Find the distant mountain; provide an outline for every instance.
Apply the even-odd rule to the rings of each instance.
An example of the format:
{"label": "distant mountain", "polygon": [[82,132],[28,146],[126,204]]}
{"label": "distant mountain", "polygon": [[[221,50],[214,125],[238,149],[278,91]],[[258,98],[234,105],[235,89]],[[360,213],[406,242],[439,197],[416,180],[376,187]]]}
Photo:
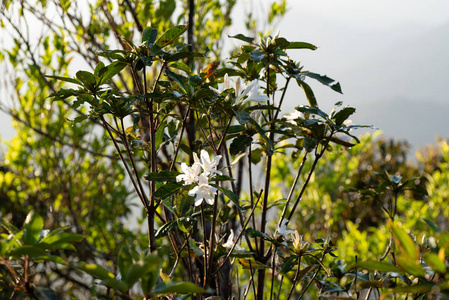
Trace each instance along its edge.
{"label": "distant mountain", "polygon": [[355,124],[362,124],[373,125],[383,131],[383,134],[388,137],[394,137],[401,140],[406,140],[412,145],[415,151],[421,145],[435,143],[436,135],[445,138],[449,138],[449,120],[448,116],[449,108],[449,102],[443,103],[436,103],[425,100],[415,101],[397,98],[395,99],[370,102],[362,105],[358,108],[353,120]]}

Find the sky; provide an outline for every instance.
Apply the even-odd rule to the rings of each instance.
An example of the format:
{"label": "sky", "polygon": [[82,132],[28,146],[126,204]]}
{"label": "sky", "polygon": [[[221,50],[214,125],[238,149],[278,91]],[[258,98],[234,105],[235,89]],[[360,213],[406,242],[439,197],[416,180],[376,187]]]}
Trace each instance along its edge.
{"label": "sky", "polygon": [[[445,112],[449,107],[447,88],[449,79],[449,58],[446,53],[449,45],[449,0],[375,0],[358,1],[354,0],[289,0],[288,5],[289,9],[285,17],[274,30],[280,30],[280,35],[292,41],[303,41],[318,45],[317,51],[293,50],[288,53],[296,60],[300,60],[307,70],[326,75],[340,82],[344,93],[340,95],[319,84],[311,83],[321,108],[329,111],[335,102],[340,101],[358,108],[353,120],[360,124],[374,125],[382,130],[386,136],[401,139],[407,139],[416,148],[424,144],[434,142],[436,134],[448,138],[449,118],[445,118]],[[267,0],[241,0],[233,16],[237,24],[241,23],[251,4],[256,13],[262,14],[271,1]],[[289,90],[286,106],[287,111],[300,104],[306,104],[300,88],[295,87]],[[0,114],[0,134],[4,140],[13,137],[9,118]],[[227,30],[230,35],[236,34],[239,29],[234,26]]]}
{"label": "sky", "polygon": [[[340,95],[319,84],[311,84],[321,109],[329,111],[338,100],[356,108],[358,112],[351,118],[358,124],[373,125],[382,130],[385,136],[410,141],[414,150],[425,144],[434,143],[436,136],[449,137],[449,120],[445,112],[449,110],[449,97],[447,91],[449,80],[449,58],[448,54],[449,42],[449,1],[441,0],[418,1],[414,0],[388,0],[366,1],[344,0],[317,0],[313,1],[293,0],[289,2],[289,11],[279,25],[280,35],[291,41],[302,41],[309,42],[319,47],[316,51],[292,50],[289,53],[294,60],[299,60],[306,70],[326,75],[340,82],[344,94]],[[306,102],[299,89],[289,90],[286,110]]]}

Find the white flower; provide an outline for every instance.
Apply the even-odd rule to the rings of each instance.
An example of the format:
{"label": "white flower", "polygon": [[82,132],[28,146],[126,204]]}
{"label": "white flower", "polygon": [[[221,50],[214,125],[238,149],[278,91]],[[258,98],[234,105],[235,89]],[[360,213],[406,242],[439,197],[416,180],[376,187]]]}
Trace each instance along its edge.
{"label": "white flower", "polygon": [[276,226],[276,236],[279,237],[284,237],[284,239],[288,239],[288,235],[290,234],[294,234],[295,233],[293,230],[289,230],[286,228],[286,224],[288,221],[287,219],[283,219],[281,223],[281,226],[277,225]]}
{"label": "white flower", "polygon": [[219,94],[228,89],[233,88],[235,93],[235,103],[237,104],[244,103],[250,101],[260,102],[265,101],[270,99],[267,95],[258,95],[259,85],[259,81],[256,79],[252,81],[247,85],[243,84],[241,79],[239,76],[234,83],[230,78],[229,80],[228,74],[225,74],[223,83],[219,85],[218,90],[212,87],[208,87],[216,93]]}
{"label": "white flower", "polygon": [[[259,86],[259,80],[255,79],[247,85],[243,91],[240,95],[237,95],[237,89],[236,92],[236,98],[237,98],[236,102],[239,103],[243,103],[251,101],[254,101],[259,103],[265,101],[269,100],[269,97],[266,95],[260,95],[258,94]],[[249,96],[245,99],[242,99],[247,95]]]}
{"label": "white flower", "polygon": [[204,199],[208,204],[213,205],[214,203],[214,196],[217,190],[217,189],[209,185],[208,180],[208,179],[204,173],[202,173],[198,178],[198,185],[188,192],[189,197],[190,196],[195,196],[195,206],[198,206],[202,204],[202,203]]}
{"label": "white flower", "polygon": [[308,242],[304,242],[303,239],[302,235],[299,235],[298,231],[295,230],[295,236],[292,235],[293,241],[293,246],[295,253],[300,254],[302,254],[308,250],[309,244]]}
{"label": "white flower", "polygon": [[303,113],[300,112],[296,110],[293,111],[288,114],[286,114],[285,113],[284,118],[287,119],[287,122],[294,125],[297,125],[296,119],[303,119],[304,117]]}
{"label": "white flower", "polygon": [[233,86],[231,86],[231,80],[229,78],[227,72],[224,77],[224,81],[218,85],[218,89],[216,89],[210,86],[209,88],[213,91],[218,94],[220,94],[224,91],[228,89],[233,88]]}
{"label": "white flower", "polygon": [[200,162],[200,160],[196,154],[197,153],[194,153],[194,157],[195,165],[201,166],[206,176],[213,174],[211,173],[220,175],[223,173],[220,171],[216,170],[222,156],[218,155],[211,162],[209,155],[206,150],[201,150],[200,154],[201,160]]}
{"label": "white flower", "polygon": [[[223,247],[227,249],[231,249],[234,245],[234,240],[233,242],[234,237],[234,233],[232,229],[231,228],[229,236],[225,244],[223,244]],[[238,245],[235,245],[234,249],[238,251],[244,250],[244,248]]]}
{"label": "white flower", "polygon": [[195,164],[191,167],[188,167],[187,164],[183,163],[182,162],[181,167],[181,168],[184,174],[181,174],[176,177],[177,182],[182,181],[184,181],[184,185],[189,185],[195,182],[198,182],[198,177],[200,173],[201,169],[199,165]]}

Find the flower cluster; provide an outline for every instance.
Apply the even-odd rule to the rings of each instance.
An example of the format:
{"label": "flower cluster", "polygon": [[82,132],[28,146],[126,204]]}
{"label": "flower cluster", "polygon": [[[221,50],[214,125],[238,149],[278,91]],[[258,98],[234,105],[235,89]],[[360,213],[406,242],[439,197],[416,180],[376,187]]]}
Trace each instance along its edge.
{"label": "flower cluster", "polygon": [[184,163],[181,164],[181,169],[183,173],[176,177],[177,182],[184,181],[184,185],[198,184],[188,192],[189,196],[195,197],[195,206],[198,206],[202,204],[203,200],[210,205],[214,205],[214,196],[218,190],[209,184],[209,179],[212,179],[216,174],[221,176],[221,172],[216,169],[222,156],[217,156],[211,161],[208,153],[204,149],[200,153],[200,159],[196,153],[193,154],[194,158],[194,164],[190,167]]}
{"label": "flower cluster", "polygon": [[224,82],[219,86],[219,90],[212,87],[209,88],[215,92],[215,93],[220,94],[226,90],[233,88],[235,92],[235,104],[246,103],[244,102],[254,101],[259,103],[263,101],[269,100],[268,96],[264,95],[258,95],[259,85],[259,81],[256,79],[252,81],[247,85],[243,83],[239,76],[234,83],[228,76],[226,73],[224,77]]}

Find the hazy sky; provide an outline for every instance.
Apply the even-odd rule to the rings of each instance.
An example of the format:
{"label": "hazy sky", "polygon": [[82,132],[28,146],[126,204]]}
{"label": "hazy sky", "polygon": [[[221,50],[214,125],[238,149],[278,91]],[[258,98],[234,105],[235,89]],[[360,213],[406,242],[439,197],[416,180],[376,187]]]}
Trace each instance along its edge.
{"label": "hazy sky", "polygon": [[[289,52],[294,59],[300,60],[305,69],[330,76],[341,83],[344,95],[340,95],[318,84],[312,84],[320,106],[325,109],[331,109],[334,103],[340,100],[358,109],[354,119],[360,124],[374,125],[382,130],[385,135],[410,141],[415,148],[426,143],[432,143],[437,135],[448,138],[449,118],[445,117],[445,111],[449,110],[449,99],[447,91],[449,84],[449,58],[448,54],[449,42],[449,1],[445,0],[418,1],[414,0],[386,0],[366,1],[344,0],[317,0],[313,1],[293,0],[289,2],[289,10],[279,27],[281,36],[285,36],[289,40],[311,42],[319,47],[316,51],[294,50]],[[289,91],[288,105],[289,109],[305,102],[300,89]],[[267,6],[269,1],[262,1],[263,5]]]}
{"label": "hazy sky", "polygon": [[[432,117],[446,107],[449,108],[447,93],[449,82],[449,59],[447,53],[449,45],[449,0],[378,0],[374,1],[338,0],[289,0],[289,12],[279,25],[280,34],[290,40],[311,42],[319,47],[317,51],[295,50],[289,52],[293,58],[299,60],[309,70],[330,76],[341,83],[345,95],[341,96],[318,84],[312,84],[320,105],[325,109],[330,109],[335,102],[340,100],[357,108],[359,118],[355,117],[358,121],[375,125],[383,130],[386,135],[409,139],[414,145],[432,142],[436,134],[448,136],[449,118]],[[260,14],[272,2],[268,0],[242,0],[234,14],[234,20],[242,22],[244,13],[250,10]],[[300,104],[305,104],[300,89],[291,89],[287,105],[289,109]],[[417,117],[421,109],[434,109],[438,112],[426,111],[432,127],[418,127]],[[12,136],[9,121],[4,115],[0,115],[0,135],[7,139]],[[240,33],[233,27],[228,31],[230,35]],[[404,119],[403,123],[408,122],[407,128],[395,121]],[[385,106],[388,113],[379,109],[379,105]],[[241,7],[252,4],[251,9]],[[401,109],[404,102],[408,109]]]}

